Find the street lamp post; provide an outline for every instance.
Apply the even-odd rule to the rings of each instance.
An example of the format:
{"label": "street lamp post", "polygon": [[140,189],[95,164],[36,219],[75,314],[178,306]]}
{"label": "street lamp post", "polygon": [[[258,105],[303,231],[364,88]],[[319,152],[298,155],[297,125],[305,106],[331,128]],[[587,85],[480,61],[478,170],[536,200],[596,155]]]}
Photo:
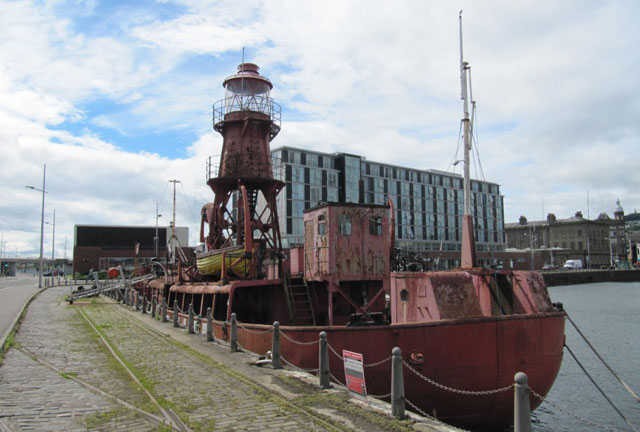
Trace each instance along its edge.
{"label": "street lamp post", "polygon": [[53,233],[52,250],[52,264],[55,268],[55,225],[56,227],[55,218],[55,208],[53,211],[53,223],[45,222],[46,224],[51,225],[52,225],[53,229]]}
{"label": "street lamp post", "polygon": [[162,215],[158,213],[158,203],[156,203],[156,225],[154,241],[155,245],[155,253],[156,259],[159,259],[159,246],[158,225],[158,220]]}
{"label": "street lamp post", "polygon": [[612,243],[612,239],[610,237],[604,239],[609,241],[610,257],[610,264],[613,269],[614,265],[613,254]]}
{"label": "street lamp post", "polygon": [[42,189],[39,189],[32,186],[26,186],[26,188],[42,192],[42,199],[41,222],[40,245],[39,268],[39,288],[43,288],[42,278],[43,280],[43,242],[44,220],[45,197],[46,191],[45,185],[46,177],[46,164],[44,164],[43,173],[43,182]]}

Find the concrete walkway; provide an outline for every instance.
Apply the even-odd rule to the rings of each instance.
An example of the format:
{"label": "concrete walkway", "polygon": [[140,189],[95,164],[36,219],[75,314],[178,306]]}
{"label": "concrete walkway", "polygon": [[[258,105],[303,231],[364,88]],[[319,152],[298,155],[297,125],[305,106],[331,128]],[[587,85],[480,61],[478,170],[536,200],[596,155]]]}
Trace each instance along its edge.
{"label": "concrete walkway", "polygon": [[317,379],[299,372],[256,367],[254,357],[241,353],[231,353],[226,345],[208,342],[202,335],[188,335],[184,329],[174,329],[170,323],[163,323],[102,298],[75,302],[73,306],[66,304],[67,286],[46,289],[31,304],[15,337],[16,345],[6,353],[0,372],[0,431],[11,430],[169,430],[169,426],[162,425],[167,413],[180,418],[186,430],[245,431],[271,430],[440,431],[450,431],[454,429],[435,422],[410,420],[398,421],[379,411],[386,409],[384,403],[353,402],[344,390],[321,391],[315,384]]}

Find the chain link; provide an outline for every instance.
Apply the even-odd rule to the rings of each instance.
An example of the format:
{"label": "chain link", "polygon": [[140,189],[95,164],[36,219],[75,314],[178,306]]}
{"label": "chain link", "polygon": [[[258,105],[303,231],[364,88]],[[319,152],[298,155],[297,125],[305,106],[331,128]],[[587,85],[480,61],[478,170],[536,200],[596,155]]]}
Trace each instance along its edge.
{"label": "chain link", "polygon": [[262,357],[258,354],[246,349],[240,345],[239,341],[237,341],[237,346],[239,350],[251,356],[259,358],[259,357]]}
{"label": "chain link", "polygon": [[293,339],[287,336],[284,332],[280,331],[280,333],[284,338],[293,343],[299,345],[311,345],[318,344],[319,340],[319,339],[314,340],[316,341],[306,342],[300,342]]}
{"label": "chain link", "polygon": [[378,395],[368,394],[366,395],[374,398],[381,399],[389,398],[391,397],[391,393],[390,393],[383,395]]}
{"label": "chain link", "polygon": [[338,379],[338,378],[334,376],[334,375],[330,373],[331,380],[332,378],[334,382],[342,386],[345,386],[345,384],[339,380]]}
{"label": "chain link", "polygon": [[390,356],[380,361],[374,363],[366,364],[362,365],[365,367],[374,367],[383,364],[388,361],[392,359],[392,356]]}
{"label": "chain link", "polygon": [[314,368],[308,369],[299,367],[293,364],[288,361],[282,356],[280,356],[280,359],[289,366],[297,370],[305,372],[317,373],[319,370],[318,368],[312,369]]}
{"label": "chain link", "polygon": [[[439,424],[444,424],[443,422],[425,412],[419,408],[414,404],[412,402],[405,398],[405,402],[415,411],[423,417],[424,417],[430,420]],[[449,424],[446,424],[447,428],[455,431],[464,432],[468,432],[467,430],[461,429],[456,427]]]}
{"label": "chain link", "polygon": [[344,359],[340,354],[336,352],[334,348],[332,347],[330,343],[327,343],[327,345],[330,351],[335,355],[341,360],[343,361]]}
{"label": "chain link", "polygon": [[272,332],[274,330],[271,328],[269,328],[265,330],[259,331],[250,329],[246,327],[245,327],[239,323],[237,323],[237,327],[242,329],[248,333],[253,334],[260,335]]}
{"label": "chain link", "polygon": [[480,391],[475,391],[463,390],[450,387],[444,385],[430,379],[414,369],[403,359],[403,364],[412,372],[424,380],[436,387],[441,389],[455,393],[467,395],[481,396],[486,395],[490,395],[512,390],[514,384],[500,388],[492,390]]}
{"label": "chain link", "polygon": [[609,427],[599,424],[574,414],[558,405],[546,399],[542,396],[533,390],[534,389],[529,388],[532,394],[536,397],[542,402],[546,402],[547,403],[562,413],[577,420],[581,421],[594,427],[605,431],[612,432],[621,432],[617,429],[613,429]]}

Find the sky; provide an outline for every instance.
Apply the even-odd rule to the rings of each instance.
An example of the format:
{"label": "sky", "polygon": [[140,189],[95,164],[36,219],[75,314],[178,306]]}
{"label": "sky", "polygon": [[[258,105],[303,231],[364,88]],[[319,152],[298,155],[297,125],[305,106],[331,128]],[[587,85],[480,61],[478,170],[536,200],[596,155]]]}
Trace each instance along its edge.
{"label": "sky", "polygon": [[332,0],[210,1],[186,0],[101,1],[97,0],[0,1],[0,240],[5,256],[35,256],[39,255],[42,193],[24,187],[41,188],[46,163],[45,256],[51,256],[55,208],[55,257],[72,256],[75,224],[155,225],[158,202],[161,226],[169,224],[172,208],[173,180],[180,180],[176,187],[176,224],[189,227],[191,246],[198,241],[200,208],[214,197],[205,180],[206,158],[221,154],[222,137],[211,128],[211,105],[224,96],[223,79],[235,73],[245,47],[245,60],[259,65],[262,73],[273,82],[272,96],[282,107],[282,130],[270,146],[294,146],[316,151],[356,153],[370,160],[423,169],[453,170],[458,141],[462,104],[460,98],[458,13],[463,10],[464,58],[471,66],[473,98],[477,101],[475,138],[482,170],[472,170],[472,176],[499,184],[505,201],[505,222],[516,222],[521,215],[540,221],[550,212],[563,219],[580,211],[594,220],[601,211],[612,215],[617,198],[627,214],[640,207],[640,81],[637,77],[640,55],[639,2],[595,0],[511,1]]}

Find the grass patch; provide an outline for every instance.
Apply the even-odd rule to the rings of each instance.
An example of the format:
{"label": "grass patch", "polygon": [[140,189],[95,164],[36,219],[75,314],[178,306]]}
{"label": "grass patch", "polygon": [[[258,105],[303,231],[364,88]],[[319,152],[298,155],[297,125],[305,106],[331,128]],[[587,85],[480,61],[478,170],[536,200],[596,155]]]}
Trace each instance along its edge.
{"label": "grass patch", "polygon": [[126,415],[128,410],[122,407],[118,407],[108,411],[104,411],[95,413],[84,417],[84,421],[85,425],[88,430],[94,430],[99,428],[105,426],[106,423],[110,422],[119,417]]}
{"label": "grass patch", "polygon": [[61,372],[60,375],[61,376],[66,379],[77,378],[78,374],[74,372]]}

